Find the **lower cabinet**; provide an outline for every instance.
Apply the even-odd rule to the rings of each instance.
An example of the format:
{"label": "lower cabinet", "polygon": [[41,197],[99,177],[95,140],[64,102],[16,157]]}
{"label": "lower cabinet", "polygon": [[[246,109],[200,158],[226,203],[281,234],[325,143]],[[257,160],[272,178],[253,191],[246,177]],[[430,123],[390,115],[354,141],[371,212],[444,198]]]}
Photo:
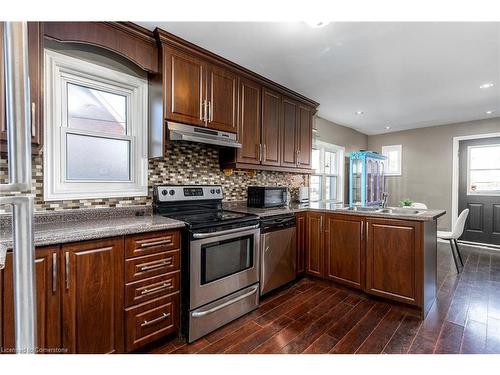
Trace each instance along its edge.
{"label": "lower cabinet", "polygon": [[[36,274],[37,332],[37,347],[41,349],[41,352],[50,352],[50,349],[57,349],[61,347],[61,331],[60,318],[61,318],[59,281],[57,277],[57,269],[59,253],[59,247],[48,247],[36,250],[35,269]],[[0,333],[1,331],[0,343],[5,352],[9,352],[15,350],[15,337],[13,291],[13,258],[12,253],[8,253],[6,259],[5,269],[0,272],[0,283],[3,287],[1,309],[0,307],[1,325]]]}
{"label": "lower cabinet", "polygon": [[364,222],[363,218],[352,216],[330,215],[325,215],[324,245],[325,247],[325,278],[359,289],[364,289],[365,284],[364,227]]}
{"label": "lower cabinet", "polygon": [[367,237],[366,256],[367,270],[366,291],[372,294],[411,304],[417,305],[421,303],[422,298],[418,280],[422,278],[423,259],[421,249],[421,223],[409,221],[376,219],[367,218]]}
{"label": "lower cabinet", "polygon": [[[299,244],[305,230],[305,274],[319,278],[331,280],[365,292],[374,295],[420,307],[425,314],[432,304],[435,293],[436,250],[435,237],[435,225],[408,220],[377,218],[335,213],[306,212],[304,230],[301,217],[297,215],[297,236]],[[426,244],[422,243],[424,237],[429,239]],[[424,261],[428,270],[424,275]]]}
{"label": "lower cabinet", "polygon": [[297,257],[296,261],[297,267],[296,271],[297,275],[302,275],[305,271],[305,266],[306,244],[306,212],[296,213],[296,232],[297,236],[296,240],[297,246]]}
{"label": "lower cabinet", "polygon": [[306,215],[306,224],[307,228],[306,235],[306,250],[305,273],[312,276],[323,277],[324,270],[323,229],[324,214],[312,212],[308,212]]}
{"label": "lower cabinet", "polygon": [[62,246],[61,279],[63,319],[62,345],[70,353],[117,353],[123,351],[123,306],[124,292],[123,283],[124,257],[123,238],[118,238],[72,244]]}
{"label": "lower cabinet", "polygon": [[[180,323],[180,231],[163,231],[158,232],[39,248],[35,250],[37,329],[37,345],[41,353],[118,353],[135,350],[148,343],[178,331]],[[13,254],[8,252],[5,270],[0,271],[0,346],[4,352],[13,352],[15,348],[13,283]],[[138,271],[128,282],[125,276],[126,263],[135,265]],[[151,256],[156,258],[149,261]]]}

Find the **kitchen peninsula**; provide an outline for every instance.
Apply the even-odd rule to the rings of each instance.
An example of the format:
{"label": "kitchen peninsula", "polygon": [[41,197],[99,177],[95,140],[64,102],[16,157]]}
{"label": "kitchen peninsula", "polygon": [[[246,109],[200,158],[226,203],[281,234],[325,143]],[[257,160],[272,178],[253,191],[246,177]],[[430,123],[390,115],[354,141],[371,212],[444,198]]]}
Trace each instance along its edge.
{"label": "kitchen peninsula", "polygon": [[297,225],[297,273],[333,281],[362,291],[368,294],[407,304],[416,308],[421,318],[424,319],[436,298],[437,248],[437,219],[445,214],[445,210],[417,210],[402,208],[371,209],[351,208],[336,204],[313,202],[308,206],[292,203],[287,208],[266,209],[248,208],[245,202],[227,202],[224,208],[240,212],[256,214],[262,217],[291,213],[295,213]]}

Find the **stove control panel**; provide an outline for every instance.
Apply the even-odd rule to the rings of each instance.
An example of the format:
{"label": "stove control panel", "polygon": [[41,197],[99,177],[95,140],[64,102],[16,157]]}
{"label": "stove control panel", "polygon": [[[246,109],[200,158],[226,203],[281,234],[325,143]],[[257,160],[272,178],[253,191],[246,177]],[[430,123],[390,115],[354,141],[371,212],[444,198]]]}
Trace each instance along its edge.
{"label": "stove control panel", "polygon": [[221,185],[161,185],[155,187],[156,190],[155,199],[160,202],[186,201],[193,200],[212,200],[214,199],[223,200],[223,191]]}

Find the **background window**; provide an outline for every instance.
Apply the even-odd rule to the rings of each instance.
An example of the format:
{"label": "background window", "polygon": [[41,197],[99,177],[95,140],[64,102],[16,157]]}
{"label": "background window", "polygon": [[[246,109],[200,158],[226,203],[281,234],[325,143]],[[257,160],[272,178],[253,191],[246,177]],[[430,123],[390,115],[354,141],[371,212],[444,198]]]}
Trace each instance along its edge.
{"label": "background window", "polygon": [[338,146],[324,142],[316,141],[312,153],[312,167],[315,172],[310,178],[310,201],[343,202],[343,173],[344,149]]}
{"label": "background window", "polygon": [[388,146],[382,146],[382,154],[387,157],[385,176],[400,176],[402,173],[402,145],[392,145]]}
{"label": "background window", "polygon": [[468,149],[469,170],[468,171],[468,190],[469,194],[500,194],[500,145],[486,145],[484,146],[470,146]]}

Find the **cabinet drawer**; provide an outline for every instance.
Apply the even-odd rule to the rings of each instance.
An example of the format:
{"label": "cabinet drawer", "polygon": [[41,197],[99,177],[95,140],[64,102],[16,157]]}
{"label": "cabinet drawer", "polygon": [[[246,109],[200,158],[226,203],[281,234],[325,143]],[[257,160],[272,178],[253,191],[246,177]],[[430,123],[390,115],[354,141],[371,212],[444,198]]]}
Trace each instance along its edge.
{"label": "cabinet drawer", "polygon": [[125,287],[125,306],[128,307],[156,298],[179,291],[180,285],[180,270],[169,274],[164,274],[127,284]]}
{"label": "cabinet drawer", "polygon": [[155,232],[151,233],[126,236],[125,253],[126,258],[141,256],[178,249],[180,248],[180,231],[165,231],[163,232]]}
{"label": "cabinet drawer", "polygon": [[180,250],[173,250],[175,251],[164,252],[156,254],[139,257],[126,260],[125,270],[126,274],[126,282],[130,282],[144,279],[152,276],[179,270],[180,266]]}
{"label": "cabinet drawer", "polygon": [[126,351],[129,352],[178,330],[180,316],[179,303],[179,292],[173,295],[156,299],[125,311],[126,317]]}

